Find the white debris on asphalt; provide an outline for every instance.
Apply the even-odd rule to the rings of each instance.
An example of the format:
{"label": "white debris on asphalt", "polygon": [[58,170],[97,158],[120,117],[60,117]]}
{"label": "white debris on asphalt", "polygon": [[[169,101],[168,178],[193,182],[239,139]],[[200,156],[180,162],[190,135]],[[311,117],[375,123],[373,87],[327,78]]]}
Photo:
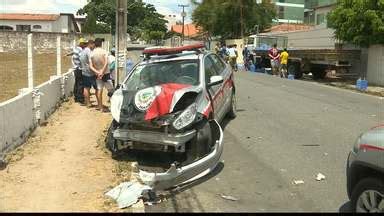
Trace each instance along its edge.
{"label": "white debris on asphalt", "polygon": [[143,192],[147,190],[151,190],[150,186],[143,185],[139,183],[135,182],[136,183],[128,182],[123,182],[118,186],[114,188],[105,194],[105,195],[110,197],[116,201],[120,209],[126,208],[138,202],[139,198],[141,197]]}
{"label": "white debris on asphalt", "polygon": [[219,195],[224,199],[232,201],[238,201],[239,199],[235,197],[221,194]]}
{"label": "white debris on asphalt", "polygon": [[324,153],[324,156],[328,156],[328,153]]}
{"label": "white debris on asphalt", "polygon": [[304,181],[302,180],[294,180],[293,183],[295,185],[304,184]]}
{"label": "white debris on asphalt", "polygon": [[325,176],[323,174],[319,173],[318,173],[316,177],[316,180],[319,181],[326,179],[325,178]]}
{"label": "white debris on asphalt", "polygon": [[287,170],[285,169],[280,169],[281,172],[287,172]]}

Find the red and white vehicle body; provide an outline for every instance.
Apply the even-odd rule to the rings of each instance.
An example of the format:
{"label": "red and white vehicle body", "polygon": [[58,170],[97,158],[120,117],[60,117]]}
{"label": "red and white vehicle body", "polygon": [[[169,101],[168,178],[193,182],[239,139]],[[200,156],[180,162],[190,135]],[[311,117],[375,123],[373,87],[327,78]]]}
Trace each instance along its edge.
{"label": "red and white vehicle body", "polygon": [[196,45],[174,48],[153,48],[144,50],[145,59],[134,67],[119,89],[115,92],[111,100],[111,111],[114,119],[107,138],[107,143],[112,152],[118,151],[121,146],[131,149],[167,152],[186,156],[181,160],[179,156],[165,173],[150,173],[141,171],[140,176],[144,182],[158,189],[166,189],[181,184],[213,169],[219,161],[223,150],[223,133],[219,123],[228,115],[235,118],[236,104],[234,74],[230,67],[226,64],[215,54],[202,50],[203,45]]}

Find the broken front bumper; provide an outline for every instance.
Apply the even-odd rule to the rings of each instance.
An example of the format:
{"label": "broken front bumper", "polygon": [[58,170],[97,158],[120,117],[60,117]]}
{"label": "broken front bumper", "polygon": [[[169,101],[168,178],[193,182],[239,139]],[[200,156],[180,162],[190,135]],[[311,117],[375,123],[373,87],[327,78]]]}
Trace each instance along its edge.
{"label": "broken front bumper", "polygon": [[113,137],[118,140],[127,141],[132,141],[156,144],[167,146],[173,146],[176,148],[184,144],[194,138],[196,134],[196,130],[189,131],[181,134],[169,134],[157,132],[145,131],[134,130],[120,129],[116,129],[113,133]]}
{"label": "broken front bumper", "polygon": [[223,151],[223,132],[220,126],[217,121],[214,120],[210,122],[213,137],[216,142],[214,147],[212,151],[206,156],[188,165],[178,168],[177,169],[176,164],[172,164],[170,169],[164,173],[152,173],[140,170],[139,172],[139,176],[142,182],[146,184],[156,190],[164,190],[183,184],[193,181],[207,174],[214,169],[219,162],[221,156]]}

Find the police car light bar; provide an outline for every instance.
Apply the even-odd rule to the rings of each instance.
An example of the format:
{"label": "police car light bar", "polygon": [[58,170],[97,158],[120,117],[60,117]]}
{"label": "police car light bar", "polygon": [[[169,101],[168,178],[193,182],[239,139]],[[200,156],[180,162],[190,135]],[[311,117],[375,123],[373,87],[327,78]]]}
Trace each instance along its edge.
{"label": "police car light bar", "polygon": [[144,55],[166,55],[182,53],[184,51],[191,51],[200,49],[205,48],[205,45],[201,43],[200,44],[196,44],[184,46],[172,48],[161,48],[145,49],[143,52]]}

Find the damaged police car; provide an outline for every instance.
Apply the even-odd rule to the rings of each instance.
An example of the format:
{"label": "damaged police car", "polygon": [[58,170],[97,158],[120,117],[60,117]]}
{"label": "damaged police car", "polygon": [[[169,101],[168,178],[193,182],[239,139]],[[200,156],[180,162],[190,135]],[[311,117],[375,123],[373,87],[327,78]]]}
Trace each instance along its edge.
{"label": "damaged police car", "polygon": [[140,170],[139,176],[144,183],[158,190],[170,188],[193,180],[208,173],[215,168],[219,161],[223,150],[223,132],[218,122],[222,121],[227,116],[234,118],[236,114],[236,102],[233,70],[216,55],[208,51],[204,51],[204,45],[199,44],[174,48],[152,48],[144,50],[145,59],[133,68],[118,90],[116,90],[111,100],[111,112],[114,119],[108,132],[106,143],[112,153],[116,153],[123,149],[130,149],[147,151],[164,152],[175,155],[173,163],[169,165],[165,173],[153,173]]}

